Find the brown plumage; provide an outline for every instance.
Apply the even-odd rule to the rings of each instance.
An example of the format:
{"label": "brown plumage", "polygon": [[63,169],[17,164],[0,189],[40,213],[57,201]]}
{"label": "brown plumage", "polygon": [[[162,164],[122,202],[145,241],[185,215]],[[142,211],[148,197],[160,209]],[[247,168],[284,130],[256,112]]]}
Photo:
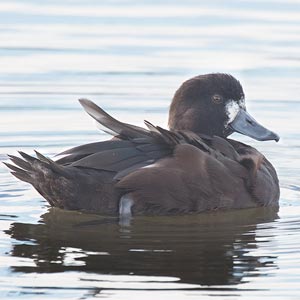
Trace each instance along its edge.
{"label": "brown plumage", "polygon": [[170,131],[154,125],[146,121],[146,129],[117,121],[91,101],[82,99],[80,103],[90,115],[116,137],[112,140],[79,146],[61,153],[65,156],[54,162],[36,151],[36,159],[20,151],[21,157],[9,156],[14,164],[6,164],[11,170],[14,176],[33,185],[36,189],[51,205],[66,209],[81,210],[113,215],[123,214],[146,215],[157,215],[194,213],[221,209],[244,208],[263,206],[278,206],[279,188],[277,175],[273,167],[267,159],[255,149],[249,146],[227,138],[234,130],[260,140],[279,140],[278,136],[260,125],[246,112],[243,90],[239,82],[230,75],[222,74],[209,74],[196,77],[185,82],[175,94],[170,108],[169,119]]}

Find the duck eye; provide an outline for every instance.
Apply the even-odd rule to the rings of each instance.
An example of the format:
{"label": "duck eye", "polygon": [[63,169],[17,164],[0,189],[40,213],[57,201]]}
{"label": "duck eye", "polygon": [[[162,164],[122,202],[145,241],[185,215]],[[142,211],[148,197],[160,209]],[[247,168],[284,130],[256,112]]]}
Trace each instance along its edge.
{"label": "duck eye", "polygon": [[221,95],[217,94],[216,94],[212,96],[212,100],[215,104],[219,104],[223,102],[223,99]]}

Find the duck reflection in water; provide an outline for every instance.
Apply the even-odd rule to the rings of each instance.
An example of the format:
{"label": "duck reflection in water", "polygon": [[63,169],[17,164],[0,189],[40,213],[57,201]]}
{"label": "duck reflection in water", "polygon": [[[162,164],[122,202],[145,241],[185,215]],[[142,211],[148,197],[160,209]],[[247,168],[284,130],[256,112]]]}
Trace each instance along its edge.
{"label": "duck reflection in water", "polygon": [[[258,224],[270,223],[277,218],[277,209],[265,208],[246,209],[241,211],[217,212],[201,215],[158,217],[135,217],[129,227],[120,227],[116,218],[85,214],[52,208],[42,216],[39,224],[13,223],[10,229],[6,232],[13,238],[24,243],[14,244],[11,255],[15,257],[30,258],[35,263],[34,267],[22,266],[12,267],[12,271],[28,273],[32,272],[45,273],[72,271],[94,272],[95,274],[163,276],[179,278],[179,282],[203,285],[228,285],[237,284],[245,281],[244,276],[259,276],[261,268],[276,268],[276,257],[267,257],[258,255],[260,246],[256,241],[256,233]],[[70,258],[74,257],[74,252],[77,257],[70,264]],[[265,242],[269,241],[270,237],[266,235]],[[261,231],[260,238],[264,236]]]}

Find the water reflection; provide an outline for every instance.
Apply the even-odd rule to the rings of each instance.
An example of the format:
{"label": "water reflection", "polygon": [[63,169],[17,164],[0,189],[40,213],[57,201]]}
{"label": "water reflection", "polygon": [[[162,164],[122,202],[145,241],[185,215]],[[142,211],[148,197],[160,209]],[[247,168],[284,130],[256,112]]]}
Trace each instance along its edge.
{"label": "water reflection", "polygon": [[[255,250],[259,247],[256,237],[257,225],[264,223],[264,227],[277,218],[277,211],[269,209],[255,209],[206,214],[194,216],[158,217],[145,217],[135,218],[129,227],[120,227],[117,219],[64,211],[57,209],[51,209],[42,216],[38,224],[13,223],[6,233],[20,242],[14,244],[10,255],[19,258],[28,258],[34,261],[33,265],[22,265],[11,267],[12,271],[29,273],[33,272],[48,273],[67,271],[79,271],[92,272],[100,274],[123,275],[165,276],[179,278],[181,283],[187,283],[203,285],[228,285],[240,283],[245,276],[261,276],[268,272],[262,272],[262,268],[272,268],[276,267],[277,256],[267,257]],[[259,242],[270,242],[270,236],[263,236],[260,231]]]}

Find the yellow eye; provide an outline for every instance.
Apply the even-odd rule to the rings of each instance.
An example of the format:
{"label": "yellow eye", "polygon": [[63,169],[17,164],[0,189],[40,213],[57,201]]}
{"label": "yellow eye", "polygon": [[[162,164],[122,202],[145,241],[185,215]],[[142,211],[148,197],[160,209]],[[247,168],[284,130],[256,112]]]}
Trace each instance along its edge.
{"label": "yellow eye", "polygon": [[215,104],[219,104],[223,102],[223,99],[221,95],[217,94],[216,94],[212,96],[212,100]]}

